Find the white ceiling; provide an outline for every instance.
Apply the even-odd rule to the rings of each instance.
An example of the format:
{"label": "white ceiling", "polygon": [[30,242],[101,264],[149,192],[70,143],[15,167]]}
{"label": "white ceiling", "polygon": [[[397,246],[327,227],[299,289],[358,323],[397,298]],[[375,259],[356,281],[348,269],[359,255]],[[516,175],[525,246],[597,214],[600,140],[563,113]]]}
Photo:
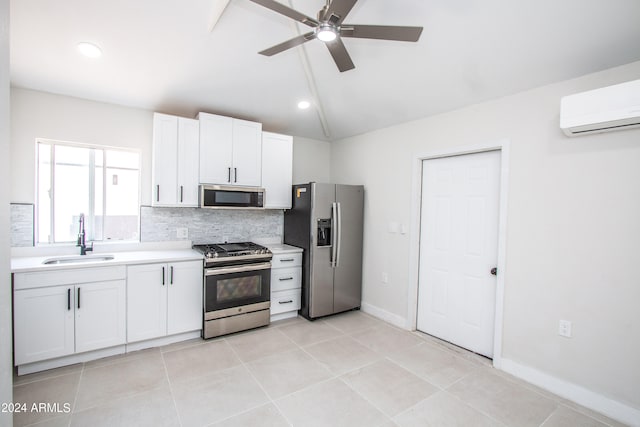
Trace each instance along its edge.
{"label": "white ceiling", "polygon": [[[640,0],[359,0],[344,22],[354,24],[425,26],[419,43],[356,39],[343,40],[357,68],[340,74],[323,43],[317,40],[268,58],[256,52],[298,35],[292,20],[246,0],[231,0],[214,29],[208,31],[219,0],[11,0],[11,81],[16,86],[192,117],[200,110],[263,122],[265,130],[324,140],[334,140],[495,98],[634,61],[640,60]],[[279,0],[314,18],[325,0]],[[98,60],[81,57],[74,48],[79,41],[92,41],[103,48],[103,56]],[[314,100],[303,66],[301,51],[305,50],[319,96]],[[296,103],[307,98],[317,105],[306,111],[297,110]],[[325,134],[317,109],[323,110],[329,133]]]}

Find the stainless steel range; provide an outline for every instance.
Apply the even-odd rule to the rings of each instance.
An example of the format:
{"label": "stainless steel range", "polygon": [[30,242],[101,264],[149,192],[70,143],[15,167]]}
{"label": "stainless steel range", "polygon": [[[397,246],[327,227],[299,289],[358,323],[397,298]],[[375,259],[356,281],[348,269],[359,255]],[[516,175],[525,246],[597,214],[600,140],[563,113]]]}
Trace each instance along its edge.
{"label": "stainless steel range", "polygon": [[204,317],[203,338],[209,338],[253,328],[268,325],[270,320],[270,274],[272,253],[267,248],[251,242],[196,245],[192,247],[205,255],[204,272]]}

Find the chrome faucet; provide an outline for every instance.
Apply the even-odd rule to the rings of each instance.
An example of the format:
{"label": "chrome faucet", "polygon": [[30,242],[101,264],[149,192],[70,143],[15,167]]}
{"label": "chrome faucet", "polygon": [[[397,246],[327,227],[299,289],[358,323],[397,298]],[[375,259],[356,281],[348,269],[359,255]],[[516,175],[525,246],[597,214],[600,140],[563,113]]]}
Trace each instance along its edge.
{"label": "chrome faucet", "polygon": [[88,251],[93,251],[93,241],[90,247],[86,247],[85,236],[85,217],[83,213],[81,213],[79,219],[79,232],[78,237],[77,244],[80,248],[80,255],[86,255]]}

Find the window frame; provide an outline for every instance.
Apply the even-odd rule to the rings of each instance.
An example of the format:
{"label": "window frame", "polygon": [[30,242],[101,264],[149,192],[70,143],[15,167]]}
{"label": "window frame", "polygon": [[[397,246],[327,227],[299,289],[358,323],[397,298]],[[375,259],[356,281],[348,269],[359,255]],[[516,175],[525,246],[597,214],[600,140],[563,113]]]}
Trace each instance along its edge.
{"label": "window frame", "polygon": [[[135,242],[140,242],[140,212],[142,188],[142,153],[140,149],[134,148],[85,143],[44,138],[36,138],[35,145],[35,198],[34,245],[39,246],[68,245],[75,241],[55,241],[55,146],[63,146],[90,149],[90,155],[89,168],[90,172],[89,181],[89,210],[86,215],[86,227],[87,241],[96,241],[101,243],[114,242],[120,243]],[[103,228],[105,222],[107,206],[107,169],[112,167],[107,167],[107,151],[112,150],[138,154],[137,169],[129,168],[116,168],[130,171],[137,170],[138,180],[137,203],[137,224],[136,228],[137,238],[122,240],[110,240],[104,239],[104,227],[102,240],[95,240],[95,202],[96,198],[95,183],[96,172],[95,157],[95,150],[102,151],[103,160],[102,171],[102,200]],[[40,149],[41,145],[49,146],[50,166],[49,171],[50,193],[49,220],[51,229],[48,241],[40,241],[40,205]]]}

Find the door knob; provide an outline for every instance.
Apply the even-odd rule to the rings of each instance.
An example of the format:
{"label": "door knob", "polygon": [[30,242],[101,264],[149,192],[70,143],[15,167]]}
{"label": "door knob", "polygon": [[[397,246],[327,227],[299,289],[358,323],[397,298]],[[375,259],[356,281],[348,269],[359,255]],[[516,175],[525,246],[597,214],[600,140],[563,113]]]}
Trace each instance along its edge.
{"label": "door knob", "polygon": [[497,268],[495,267],[491,269],[490,272],[492,275],[496,276],[497,274]]}

